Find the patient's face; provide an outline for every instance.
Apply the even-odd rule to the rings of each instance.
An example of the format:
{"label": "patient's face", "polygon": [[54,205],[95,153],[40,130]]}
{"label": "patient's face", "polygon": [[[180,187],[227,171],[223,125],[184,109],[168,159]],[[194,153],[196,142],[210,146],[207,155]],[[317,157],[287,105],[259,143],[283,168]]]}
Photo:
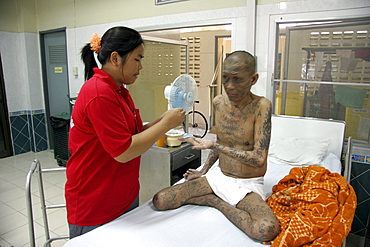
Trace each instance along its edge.
{"label": "patient's face", "polygon": [[226,92],[231,102],[232,101],[239,101],[246,97],[250,94],[251,87],[255,84],[258,78],[258,75],[250,72],[245,64],[241,62],[229,62],[225,61],[224,69],[223,71],[222,82],[224,86]]}

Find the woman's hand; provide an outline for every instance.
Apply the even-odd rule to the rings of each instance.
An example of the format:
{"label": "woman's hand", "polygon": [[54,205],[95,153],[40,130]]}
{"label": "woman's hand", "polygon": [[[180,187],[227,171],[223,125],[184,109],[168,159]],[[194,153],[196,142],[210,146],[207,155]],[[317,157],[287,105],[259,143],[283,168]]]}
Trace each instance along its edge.
{"label": "woman's hand", "polygon": [[161,117],[163,122],[164,120],[165,122],[169,128],[170,129],[174,128],[180,125],[184,122],[185,118],[185,111],[181,108],[175,108],[165,112]]}
{"label": "woman's hand", "polygon": [[210,140],[193,137],[190,137],[186,138],[180,138],[178,139],[184,142],[187,142],[192,145],[193,145],[192,149],[199,149],[197,150],[204,149],[212,149],[215,143],[214,141]]}

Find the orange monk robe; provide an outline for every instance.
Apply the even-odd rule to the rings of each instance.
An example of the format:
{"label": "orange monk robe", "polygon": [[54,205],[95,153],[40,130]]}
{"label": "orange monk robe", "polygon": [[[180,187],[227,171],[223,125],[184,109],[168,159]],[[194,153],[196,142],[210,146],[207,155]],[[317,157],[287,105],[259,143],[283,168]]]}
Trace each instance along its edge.
{"label": "orange monk robe", "polygon": [[273,187],[273,193],[267,200],[268,205],[272,208],[278,219],[281,227],[281,232],[272,242],[272,246],[284,246],[288,247],[303,246],[341,246],[350,231],[357,204],[356,195],[351,185],[347,183],[344,177],[336,173],[332,173],[323,167],[313,165],[308,167],[296,167],[291,169],[290,174],[284,177],[278,184]]}

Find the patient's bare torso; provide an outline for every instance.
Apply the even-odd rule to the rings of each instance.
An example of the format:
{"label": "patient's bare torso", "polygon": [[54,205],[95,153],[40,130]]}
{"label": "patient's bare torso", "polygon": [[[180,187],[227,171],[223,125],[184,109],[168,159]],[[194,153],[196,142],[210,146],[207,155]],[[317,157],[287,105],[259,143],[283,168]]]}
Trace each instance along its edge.
{"label": "patient's bare torso", "polygon": [[[237,108],[232,106],[224,96],[215,99],[214,103],[216,114],[217,143],[227,147],[233,148],[237,150],[252,151],[254,147],[255,124],[256,114],[258,114],[259,102],[262,97],[254,96],[253,101],[243,107]],[[251,161],[247,163],[238,161],[235,157],[248,159],[248,153],[235,151],[232,155],[229,155],[219,152],[219,165],[223,173],[228,176],[239,178],[249,178],[263,176],[266,170],[266,164],[262,167],[258,167]]]}

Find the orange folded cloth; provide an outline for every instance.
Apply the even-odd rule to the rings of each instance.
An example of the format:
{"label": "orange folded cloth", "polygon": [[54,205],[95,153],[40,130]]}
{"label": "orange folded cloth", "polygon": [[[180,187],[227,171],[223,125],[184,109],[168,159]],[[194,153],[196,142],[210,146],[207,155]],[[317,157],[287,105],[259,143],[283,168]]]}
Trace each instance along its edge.
{"label": "orange folded cloth", "polygon": [[273,194],[266,200],[268,205],[272,208],[280,223],[281,231],[277,237],[271,242],[271,246],[284,246],[288,247],[303,246],[341,246],[350,231],[357,204],[357,200],[356,195],[351,185],[346,181],[344,177],[337,173],[332,173],[323,167],[313,165],[308,167],[296,167],[291,169],[290,174],[284,177],[277,185],[273,186]]}

